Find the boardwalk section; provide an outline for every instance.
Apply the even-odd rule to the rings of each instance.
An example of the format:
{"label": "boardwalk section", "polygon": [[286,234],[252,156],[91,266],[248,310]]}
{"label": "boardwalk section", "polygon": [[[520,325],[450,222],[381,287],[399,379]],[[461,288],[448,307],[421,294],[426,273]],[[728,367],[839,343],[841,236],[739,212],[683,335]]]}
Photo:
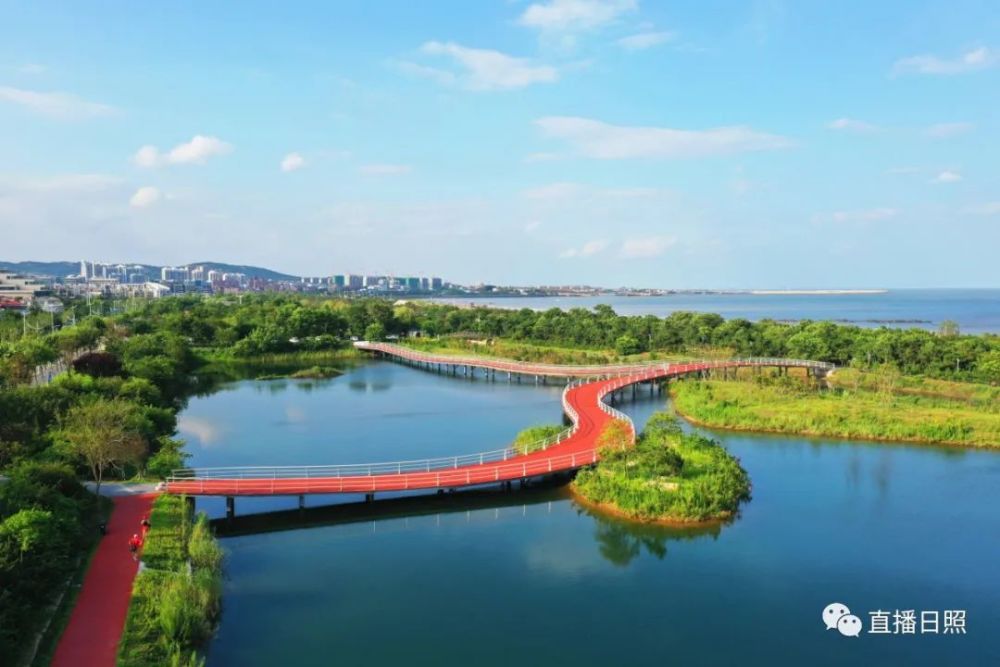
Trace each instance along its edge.
{"label": "boardwalk section", "polygon": [[755,366],[801,367],[824,373],[832,366],[818,362],[780,359],[738,359],[722,361],[701,361],[676,364],[646,364],[574,366],[543,364],[470,356],[432,355],[393,344],[361,342],[355,346],[373,354],[453,375],[481,373],[494,378],[497,372],[519,377],[563,378],[568,382],[562,396],[562,407],[572,426],[523,455],[511,448],[454,457],[357,465],[277,466],[184,469],[175,472],[166,484],[166,492],[186,495],[253,496],[355,493],[445,489],[508,482],[579,469],[599,460],[599,437],[611,421],[624,421],[634,439],[635,430],[629,418],[603,400],[611,393],[642,382],[653,382],[721,369]]}

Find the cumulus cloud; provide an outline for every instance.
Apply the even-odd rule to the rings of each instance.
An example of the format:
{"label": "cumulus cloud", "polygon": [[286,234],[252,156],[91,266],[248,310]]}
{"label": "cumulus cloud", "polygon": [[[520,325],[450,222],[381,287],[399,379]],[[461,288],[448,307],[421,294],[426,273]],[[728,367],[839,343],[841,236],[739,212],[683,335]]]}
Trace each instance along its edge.
{"label": "cumulus cloud", "polygon": [[550,0],[549,2],[535,3],[526,8],[519,18],[519,23],[525,26],[546,31],[578,31],[595,29],[614,22],[624,15],[637,9],[638,3],[634,0]]}
{"label": "cumulus cloud", "polygon": [[412,169],[409,165],[397,164],[369,164],[360,166],[358,170],[361,174],[370,175],[397,175],[409,173]]}
{"label": "cumulus cloud", "polygon": [[96,117],[113,115],[117,112],[113,107],[103,104],[89,101],[71,93],[61,92],[43,92],[28,90],[5,86],[0,86],[0,101],[16,104],[33,112],[51,118],[61,120],[81,120]]}
{"label": "cumulus cloud", "polygon": [[521,88],[538,83],[549,83],[557,80],[558,72],[555,67],[537,64],[526,58],[515,57],[495,50],[466,47],[456,43],[431,41],[422,45],[421,51],[428,55],[449,57],[458,69],[453,71],[406,62],[399,64],[402,69],[409,73],[431,79],[443,85],[456,85],[469,90],[484,91],[507,90]]}
{"label": "cumulus cloud", "polygon": [[607,248],[608,244],[607,240],[591,240],[584,244],[578,248],[575,247],[566,249],[559,254],[559,258],[585,258],[593,256],[600,253]]}
{"label": "cumulus cloud", "polygon": [[962,180],[962,176],[959,172],[952,170],[943,170],[935,176],[932,182],[940,184],[954,183]]}
{"label": "cumulus cloud", "polygon": [[306,164],[306,162],[302,155],[296,152],[292,152],[285,156],[280,163],[280,168],[282,172],[291,172],[303,168]]}
{"label": "cumulus cloud", "polygon": [[635,51],[647,49],[669,41],[675,38],[676,33],[668,31],[649,31],[631,35],[617,40],[617,44],[624,49],[628,51]]}
{"label": "cumulus cloud", "polygon": [[624,240],[619,255],[623,258],[650,258],[660,256],[668,249],[676,244],[676,238],[668,236],[655,236],[644,238],[633,238]]}
{"label": "cumulus cloud", "polygon": [[843,117],[830,122],[827,126],[830,129],[864,133],[876,131],[878,127],[872,124],[860,120]]}
{"label": "cumulus cloud", "polygon": [[892,69],[892,75],[922,74],[927,75],[955,75],[989,68],[995,66],[1000,60],[1000,54],[986,47],[979,47],[965,52],[953,58],[943,58],[933,55],[920,55],[903,58],[895,62]]}
{"label": "cumulus cloud", "polygon": [[166,153],[162,153],[156,146],[148,145],[141,147],[133,157],[133,162],[140,167],[149,168],[167,165],[192,164],[204,164],[209,158],[229,153],[232,149],[231,145],[213,136],[196,135],[188,142],[179,144]]}
{"label": "cumulus cloud", "polygon": [[162,193],[155,187],[149,186],[145,186],[139,188],[132,196],[129,201],[130,205],[134,208],[146,208],[156,203],[162,198]]}
{"label": "cumulus cloud", "polygon": [[670,128],[614,125],[591,119],[576,117],[545,117],[534,121],[546,136],[566,140],[582,156],[600,159],[653,158],[691,158],[751,151],[772,150],[791,146],[791,141],[784,137],[756,131],[746,127],[722,127],[703,130],[682,130]]}
{"label": "cumulus cloud", "polygon": [[839,223],[862,222],[873,222],[891,219],[897,216],[899,212],[897,209],[888,207],[875,207],[877,208],[843,211],[838,211],[831,213],[814,216],[813,221],[818,223],[827,222]]}
{"label": "cumulus cloud", "polygon": [[954,122],[950,123],[941,123],[928,126],[924,131],[926,135],[932,138],[939,139],[954,137],[971,132],[974,128],[973,123],[963,122]]}

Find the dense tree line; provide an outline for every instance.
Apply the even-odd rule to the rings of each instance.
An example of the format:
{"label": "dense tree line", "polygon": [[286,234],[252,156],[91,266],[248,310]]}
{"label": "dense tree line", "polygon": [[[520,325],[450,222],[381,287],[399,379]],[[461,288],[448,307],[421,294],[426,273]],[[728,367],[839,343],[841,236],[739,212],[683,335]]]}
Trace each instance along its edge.
{"label": "dense tree line", "polygon": [[[34,638],[34,632],[52,598],[78,566],[86,548],[98,538],[98,499],[80,484],[79,477],[100,478],[111,469],[126,477],[140,470],[160,476],[183,464],[180,442],[174,439],[176,412],[182,402],[194,362],[187,339],[169,332],[137,333],[113,321],[95,320],[42,337],[24,338],[0,350],[5,385],[0,390],[0,474],[7,478],[0,481],[0,655],[17,657]],[[61,374],[46,386],[29,386],[21,382],[33,365],[79,349],[96,346],[100,340],[106,350],[83,355],[74,366],[78,371]]]}

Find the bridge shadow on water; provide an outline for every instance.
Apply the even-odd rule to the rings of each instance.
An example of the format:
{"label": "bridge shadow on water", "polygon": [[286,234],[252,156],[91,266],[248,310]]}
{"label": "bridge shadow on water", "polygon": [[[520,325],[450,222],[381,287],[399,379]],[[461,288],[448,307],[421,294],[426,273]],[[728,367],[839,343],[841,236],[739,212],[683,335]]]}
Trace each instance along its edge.
{"label": "bridge shadow on water", "polygon": [[[669,542],[694,540],[704,538],[716,539],[727,524],[722,522],[685,526],[662,525],[625,520],[584,505],[574,500],[567,486],[570,476],[555,476],[535,482],[529,487],[506,491],[498,487],[383,499],[372,502],[353,502],[302,509],[294,509],[214,519],[211,524],[220,538],[327,527],[378,523],[414,518],[486,513],[490,510],[522,508],[527,512],[527,508],[555,503],[568,503],[577,516],[591,519],[594,524],[594,540],[602,557],[615,566],[625,567],[644,552],[661,560],[667,555]],[[507,517],[520,515],[516,512],[503,515]]]}

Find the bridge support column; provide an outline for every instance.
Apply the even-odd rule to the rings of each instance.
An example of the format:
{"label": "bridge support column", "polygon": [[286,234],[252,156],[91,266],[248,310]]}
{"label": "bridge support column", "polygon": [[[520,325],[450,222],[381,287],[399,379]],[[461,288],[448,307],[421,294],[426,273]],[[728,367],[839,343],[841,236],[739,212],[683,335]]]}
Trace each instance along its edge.
{"label": "bridge support column", "polygon": [[375,496],[375,492],[370,492],[365,494],[365,502],[369,503],[374,501]]}
{"label": "bridge support column", "polygon": [[303,495],[299,495],[298,498],[298,509],[300,510],[304,510],[305,508],[305,496]]}
{"label": "bridge support column", "polygon": [[196,505],[196,501],[194,496],[184,496],[187,508],[191,515],[195,515]]}
{"label": "bridge support column", "polygon": [[226,496],[226,515],[227,519],[232,519],[235,515],[235,498],[232,496]]}

